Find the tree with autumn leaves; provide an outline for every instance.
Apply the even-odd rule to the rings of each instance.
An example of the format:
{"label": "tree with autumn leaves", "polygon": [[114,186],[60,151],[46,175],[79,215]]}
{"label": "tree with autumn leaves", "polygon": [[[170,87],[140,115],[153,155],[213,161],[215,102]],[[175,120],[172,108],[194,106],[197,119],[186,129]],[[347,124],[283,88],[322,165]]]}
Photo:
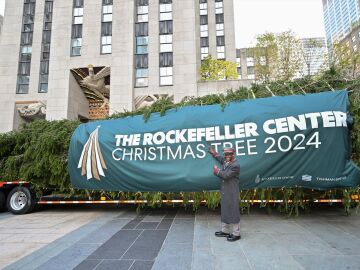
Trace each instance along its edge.
{"label": "tree with autumn leaves", "polygon": [[248,51],[254,57],[256,80],[262,82],[268,82],[277,80],[286,81],[293,79],[297,73],[303,68],[302,47],[301,41],[296,37],[294,33],[290,31],[286,31],[278,34],[272,33],[267,33],[257,36],[256,46]]}
{"label": "tree with autumn leaves", "polygon": [[237,67],[235,63],[229,61],[211,58],[213,57],[210,55],[202,60],[202,63],[200,69],[200,73],[201,79],[205,81],[228,80],[233,80],[238,79]]}

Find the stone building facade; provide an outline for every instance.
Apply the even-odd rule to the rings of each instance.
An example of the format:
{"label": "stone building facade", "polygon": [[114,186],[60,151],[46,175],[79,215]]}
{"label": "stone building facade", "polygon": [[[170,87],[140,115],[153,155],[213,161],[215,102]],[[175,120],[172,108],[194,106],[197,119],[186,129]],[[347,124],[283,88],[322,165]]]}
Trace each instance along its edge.
{"label": "stone building facade", "polygon": [[[235,88],[250,85],[251,80],[223,81],[212,83],[200,82],[199,71],[202,59],[208,55],[236,62],[233,0],[60,0],[15,0],[6,2],[5,18],[0,46],[0,119],[0,133],[15,129],[23,122],[30,121],[35,118],[45,118],[49,120],[70,119],[91,119],[91,108],[100,104],[100,109],[110,114],[143,106],[142,102],[152,102],[161,97],[168,97],[177,102],[187,96],[197,96],[222,91],[230,85]],[[109,103],[102,104],[105,98]]]}

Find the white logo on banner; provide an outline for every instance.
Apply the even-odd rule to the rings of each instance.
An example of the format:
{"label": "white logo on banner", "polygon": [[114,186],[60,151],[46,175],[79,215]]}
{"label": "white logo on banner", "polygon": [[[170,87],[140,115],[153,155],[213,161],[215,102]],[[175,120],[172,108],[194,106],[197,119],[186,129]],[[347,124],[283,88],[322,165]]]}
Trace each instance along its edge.
{"label": "white logo on banner", "polygon": [[302,181],[306,181],[307,182],[312,181],[312,176],[308,175],[303,175],[302,177]]}
{"label": "white logo on banner", "polygon": [[93,178],[100,180],[100,176],[105,177],[104,169],[107,169],[100,147],[98,140],[98,130],[100,127],[99,125],[90,135],[88,140],[84,146],[78,165],[78,168],[82,168],[81,174],[82,176],[86,175],[88,181]]}

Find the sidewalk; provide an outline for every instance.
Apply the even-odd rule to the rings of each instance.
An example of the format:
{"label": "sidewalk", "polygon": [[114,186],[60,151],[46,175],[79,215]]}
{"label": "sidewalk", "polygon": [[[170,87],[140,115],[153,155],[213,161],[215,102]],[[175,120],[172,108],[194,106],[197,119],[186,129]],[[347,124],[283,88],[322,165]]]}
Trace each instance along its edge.
{"label": "sidewalk", "polygon": [[[215,269],[360,269],[360,215],[344,216],[342,209],[334,206],[314,210],[309,214],[303,214],[299,217],[287,218],[275,212],[269,216],[264,210],[253,209],[250,215],[241,215],[242,240],[233,243],[227,242],[225,238],[216,238],[213,233],[219,229],[219,211],[210,211],[204,208],[195,213],[179,208],[145,209],[138,215],[131,208],[121,208],[105,212],[101,215],[99,209],[84,211],[87,216],[93,216],[92,220],[7,266],[5,269],[129,269],[159,269],[204,270]],[[15,217],[1,213],[0,218],[1,228]],[[45,212],[47,217],[55,216],[59,210],[51,208]],[[4,250],[9,244],[1,242],[0,249]],[[25,231],[28,224],[23,224]]]}

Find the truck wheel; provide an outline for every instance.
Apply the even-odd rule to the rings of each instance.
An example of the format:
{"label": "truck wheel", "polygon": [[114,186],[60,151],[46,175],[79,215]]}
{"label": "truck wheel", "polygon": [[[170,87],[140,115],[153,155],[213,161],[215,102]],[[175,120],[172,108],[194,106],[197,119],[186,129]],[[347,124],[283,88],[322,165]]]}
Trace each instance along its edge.
{"label": "truck wheel", "polygon": [[24,214],[28,213],[32,211],[36,203],[35,194],[29,190],[29,188],[21,186],[12,189],[8,195],[7,200],[7,207],[9,211],[13,214],[17,215]]}
{"label": "truck wheel", "polygon": [[6,211],[6,197],[4,191],[0,190],[0,212],[2,212]]}

